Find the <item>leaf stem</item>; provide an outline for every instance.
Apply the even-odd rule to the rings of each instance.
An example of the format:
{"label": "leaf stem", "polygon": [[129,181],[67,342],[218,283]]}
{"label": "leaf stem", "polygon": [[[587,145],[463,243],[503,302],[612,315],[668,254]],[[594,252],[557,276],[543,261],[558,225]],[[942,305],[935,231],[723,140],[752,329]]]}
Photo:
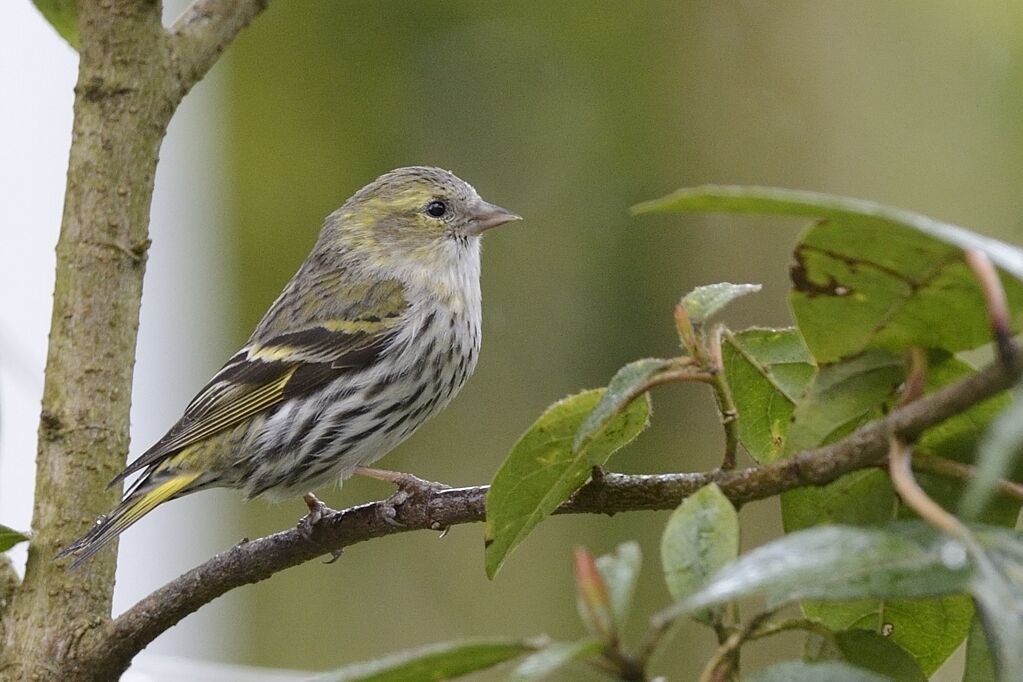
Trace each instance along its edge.
{"label": "leaf stem", "polygon": [[[933,454],[919,451],[914,451],[912,459],[912,466],[916,470],[965,481],[972,480],[977,474],[976,467]],[[1000,479],[997,484],[997,491],[1007,498],[1023,503],[1023,484],[1005,479]]]}
{"label": "leaf stem", "polygon": [[1001,362],[1011,369],[1016,358],[1016,349],[1012,338],[1011,319],[1004,289],[996,269],[986,254],[977,250],[966,250],[965,261],[977,278],[984,296],[987,311]]}
{"label": "leaf stem", "polygon": [[757,640],[785,632],[796,630],[801,630],[835,641],[835,634],[830,628],[819,622],[803,618],[794,618],[782,621],[765,623],[749,635],[749,640]]}
{"label": "leaf stem", "polygon": [[716,401],[725,438],[724,454],[720,468],[724,470],[734,469],[736,465],[736,454],[739,440],[738,433],[738,412],[731,393],[730,388],[725,378],[721,342],[725,330],[724,326],[719,324],[712,329],[708,339],[709,368],[712,379],[710,385],[714,391]]}
{"label": "leaf stem", "polygon": [[926,493],[916,480],[912,471],[912,455],[909,446],[893,435],[890,440],[889,459],[889,471],[893,485],[903,502],[933,527],[958,540],[969,541],[971,532],[957,518],[945,510]]}
{"label": "leaf stem", "polygon": [[731,633],[715,652],[702,671],[699,682],[714,682],[727,679],[732,672],[738,670],[739,656],[739,650],[743,643],[750,639],[763,623],[773,615],[774,611],[766,611],[757,615],[744,627],[732,629]]}
{"label": "leaf stem", "polygon": [[[918,483],[913,473],[912,452],[904,440],[894,433],[890,433],[888,463],[890,478],[895,489],[902,501],[933,527],[969,546],[974,544],[971,533],[964,524],[934,501]],[[919,347],[911,347],[909,357],[909,367],[900,406],[904,407],[916,401],[923,393],[927,369],[927,353]]]}

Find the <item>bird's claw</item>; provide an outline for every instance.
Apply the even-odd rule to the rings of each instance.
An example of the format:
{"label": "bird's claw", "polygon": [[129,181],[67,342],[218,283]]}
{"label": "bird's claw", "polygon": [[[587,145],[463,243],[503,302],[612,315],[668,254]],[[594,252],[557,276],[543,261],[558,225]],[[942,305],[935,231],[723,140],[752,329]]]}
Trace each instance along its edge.
{"label": "bird's claw", "polygon": [[310,512],[301,518],[297,524],[297,528],[303,538],[308,541],[312,539],[312,536],[315,526],[324,518],[335,511],[321,501],[313,493],[308,493],[302,497]]}
{"label": "bird's claw", "polygon": [[[297,524],[297,529],[306,541],[314,542],[312,535],[317,524],[326,517],[335,512],[334,510],[321,501],[313,493],[308,493],[302,497],[310,512],[300,519]],[[331,558],[323,562],[326,564],[331,564],[338,560],[343,553],[344,548],[337,548],[330,552]]]}
{"label": "bird's claw", "polygon": [[450,486],[438,482],[430,481],[406,473],[388,472],[393,475],[386,479],[397,486],[397,490],[388,498],[378,503],[378,512],[381,518],[386,524],[396,528],[404,528],[405,524],[398,520],[398,508],[411,500],[424,499],[439,491],[450,489]]}

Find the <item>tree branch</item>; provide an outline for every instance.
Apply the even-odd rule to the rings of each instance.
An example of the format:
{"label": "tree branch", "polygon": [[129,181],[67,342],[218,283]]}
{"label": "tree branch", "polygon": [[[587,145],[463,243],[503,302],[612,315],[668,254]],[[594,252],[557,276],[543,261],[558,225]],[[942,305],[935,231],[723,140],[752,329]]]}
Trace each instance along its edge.
{"label": "tree branch", "polygon": [[56,275],[36,464],[35,500],[25,577],[11,595],[0,624],[0,669],[4,680],[87,680],[113,678],[104,672],[81,672],[74,662],[78,644],[85,634],[109,621],[116,555],[97,558],[88,571],[70,573],[51,560],[57,551],[88,528],[91,519],[115,505],[119,494],[105,485],[123,467],[128,449],[128,420],[153,184],[162,140],[182,96],[207,71],[228,43],[265,5],[267,0],[198,0],[169,33],[162,24],[160,0],[78,0],[79,70],[75,89],[74,118],[61,229],[56,249]]}
{"label": "tree branch", "polygon": [[[138,651],[179,620],[235,587],[260,581],[282,570],[336,550],[379,537],[416,530],[437,529],[484,520],[487,486],[440,490],[413,498],[398,508],[397,527],[385,519],[381,502],[357,506],[325,516],[307,539],[296,528],[234,546],[158,589],[113,621],[89,634],[81,649],[81,664],[98,671],[123,670]],[[800,453],[783,461],[742,470],[646,475],[605,474],[590,481],[555,513],[615,513],[624,511],[671,509],[708,482],[716,482],[728,498],[738,505],[809,485],[825,485],[854,470],[875,466],[886,456],[891,433],[910,442],[928,428],[1010,387],[1019,374],[996,363],[953,385],[897,409],[883,419],[867,424],[837,443]]]}
{"label": "tree branch", "polygon": [[180,88],[179,96],[183,97],[196,83],[202,79],[233,39],[260,13],[269,5],[269,0],[195,0],[174,23],[170,30],[170,40],[171,58]]}

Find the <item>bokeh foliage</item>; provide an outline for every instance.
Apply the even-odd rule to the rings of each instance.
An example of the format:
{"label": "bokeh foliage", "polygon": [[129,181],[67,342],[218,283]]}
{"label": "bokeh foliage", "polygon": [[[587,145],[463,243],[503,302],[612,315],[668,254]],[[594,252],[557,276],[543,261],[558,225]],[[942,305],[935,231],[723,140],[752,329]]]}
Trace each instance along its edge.
{"label": "bokeh foliage", "polygon": [[[354,190],[382,171],[412,162],[452,168],[495,201],[522,213],[527,221],[487,237],[484,258],[484,348],[479,370],[458,401],[381,464],[456,485],[488,481],[517,437],[553,399],[606,382],[618,367],[639,356],[669,357],[678,345],[666,320],[680,292],[710,281],[764,282],[764,293],[735,305],[730,322],[785,325],[786,260],[798,225],[787,221],[768,227],[734,219],[647,219],[641,224],[627,214],[628,205],[683,185],[719,182],[790,186],[873,198],[981,228],[1018,242],[1019,208],[1014,189],[1023,181],[1020,11],[995,3],[853,3],[642,2],[623,10],[619,2],[385,2],[316,0],[293,7],[277,3],[241,37],[225,59],[229,73],[225,110],[235,253],[241,315],[236,337],[240,342],[307,252],[325,215]],[[543,524],[492,584],[484,578],[479,527],[456,528],[446,539],[411,535],[354,549],[333,567],[310,564],[248,590],[252,609],[242,661],[318,669],[469,634],[530,635],[541,629],[558,638],[576,635],[576,615],[559,597],[572,591],[569,546],[580,542],[603,554],[624,539],[637,538],[653,562],[666,515],[641,514],[614,518],[556,518]],[[715,467],[720,444],[713,404],[702,387],[659,388],[655,424],[614,465],[628,471],[698,470]],[[254,503],[244,508],[247,535],[293,523],[301,506]],[[755,544],[781,530],[772,502],[744,509],[744,544]],[[337,506],[387,494],[380,486],[355,482],[326,499]],[[648,613],[668,597],[658,580],[640,580],[636,613]],[[679,649],[665,655],[682,680],[695,674],[700,663]],[[678,636],[698,649],[713,640],[695,628]]]}

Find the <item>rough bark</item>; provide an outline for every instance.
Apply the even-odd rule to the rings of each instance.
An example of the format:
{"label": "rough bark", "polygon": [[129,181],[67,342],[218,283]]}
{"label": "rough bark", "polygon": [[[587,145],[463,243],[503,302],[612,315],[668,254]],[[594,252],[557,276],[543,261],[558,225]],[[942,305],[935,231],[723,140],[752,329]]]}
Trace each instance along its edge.
{"label": "rough bark", "polygon": [[174,107],[164,91],[160,6],[154,2],[85,2],[80,3],[80,61],[64,210],[57,251],[57,272],[38,445],[33,533],[24,580],[5,615],[4,674],[11,679],[27,678],[52,669],[54,662],[64,659],[84,632],[109,618],[115,560],[112,554],[102,558],[87,571],[69,573],[51,559],[63,543],[86,530],[91,520],[116,504],[117,493],[98,482],[110,479],[123,464],[128,446],[128,418],[150,207],[158,150]]}
{"label": "rough bark", "polygon": [[129,411],[142,286],[147,251],[149,214],[159,150],[170,119],[184,94],[201,78],[230,39],[265,5],[266,0],[205,0],[196,4],[168,33],[161,24],[161,3],[156,0],[78,0],[80,56],[64,208],[58,245],[52,319],[38,439],[35,502],[25,579],[15,590],[3,615],[3,650],[0,656],[0,672],[4,679],[76,679],[73,662],[78,643],[87,632],[109,620],[115,563],[114,552],[98,558],[85,571],[69,572],[51,560],[59,548],[88,529],[92,519],[114,506],[118,493],[105,485],[125,463],[129,436]]}

